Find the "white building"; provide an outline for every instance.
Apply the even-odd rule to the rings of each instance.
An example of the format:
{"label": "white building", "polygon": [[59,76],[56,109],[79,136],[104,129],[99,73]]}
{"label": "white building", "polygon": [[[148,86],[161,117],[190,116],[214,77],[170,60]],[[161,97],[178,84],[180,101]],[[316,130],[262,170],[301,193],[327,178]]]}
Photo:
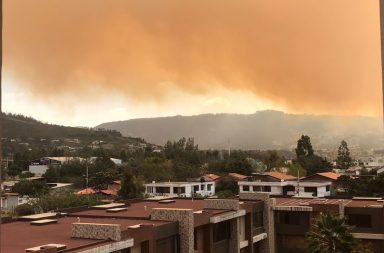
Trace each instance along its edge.
{"label": "white building", "polygon": [[193,194],[198,194],[205,197],[213,196],[215,193],[215,182],[212,181],[208,182],[156,182],[145,184],[145,194],[151,197],[159,196],[172,197],[192,197]]}
{"label": "white building", "polygon": [[296,177],[277,172],[266,172],[262,174],[254,173],[251,178],[246,181],[238,181],[239,189],[239,193],[256,192],[263,192],[268,193],[272,195],[286,195],[293,196],[293,195],[305,197],[323,197],[331,195],[331,181],[327,182],[298,181]]}

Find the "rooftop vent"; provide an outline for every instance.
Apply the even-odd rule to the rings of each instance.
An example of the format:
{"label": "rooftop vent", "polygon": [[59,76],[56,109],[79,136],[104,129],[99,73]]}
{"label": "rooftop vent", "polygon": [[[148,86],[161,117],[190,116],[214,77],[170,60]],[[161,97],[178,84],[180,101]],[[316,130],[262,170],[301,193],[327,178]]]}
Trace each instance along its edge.
{"label": "rooftop vent", "polygon": [[26,249],[25,251],[28,253],[29,252],[34,252],[39,251],[45,249],[52,248],[56,248],[58,251],[63,250],[67,248],[67,246],[63,244],[58,244],[50,243],[52,244],[48,244],[34,247]]}
{"label": "rooftop vent", "polygon": [[31,220],[30,225],[41,226],[45,225],[54,224],[58,223],[58,220],[56,219],[41,219],[43,220],[38,220],[32,221]]}

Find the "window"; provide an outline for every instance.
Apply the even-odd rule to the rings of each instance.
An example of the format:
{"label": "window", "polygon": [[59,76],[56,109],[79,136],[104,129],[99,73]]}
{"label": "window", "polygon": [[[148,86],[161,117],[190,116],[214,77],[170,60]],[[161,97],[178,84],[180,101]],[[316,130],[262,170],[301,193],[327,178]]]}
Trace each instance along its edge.
{"label": "window", "polygon": [[304,192],[308,193],[312,193],[312,196],[317,196],[317,188],[315,187],[304,187]]}
{"label": "window", "polygon": [[198,192],[199,190],[199,185],[195,185],[193,188],[194,193],[195,192]]}
{"label": "window", "polygon": [[371,228],[372,226],[372,224],[371,215],[355,214],[350,214],[348,215],[347,216],[347,220],[349,225],[355,226],[358,228]]}
{"label": "window", "polygon": [[256,192],[261,192],[261,186],[253,186],[253,191]]}
{"label": "window", "polygon": [[247,185],[243,185],[243,191],[249,191],[249,186]]}
{"label": "window", "polygon": [[229,239],[230,237],[230,220],[214,224],[213,231],[213,243]]}
{"label": "window", "polygon": [[330,191],[330,186],[328,185],[327,184],[326,189],[327,192]]}
{"label": "window", "polygon": [[201,190],[204,191],[205,189],[205,185],[203,184],[201,184]]}
{"label": "window", "polygon": [[212,190],[212,184],[208,184],[207,186],[207,190],[210,191]]}
{"label": "window", "polygon": [[271,192],[271,186],[263,186],[263,192]]}

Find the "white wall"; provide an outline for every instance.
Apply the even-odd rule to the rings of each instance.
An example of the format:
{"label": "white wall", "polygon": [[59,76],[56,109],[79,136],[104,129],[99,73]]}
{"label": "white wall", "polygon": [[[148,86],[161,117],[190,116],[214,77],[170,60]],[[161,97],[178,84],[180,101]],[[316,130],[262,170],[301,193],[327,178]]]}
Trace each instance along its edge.
{"label": "white wall", "polygon": [[48,169],[49,168],[48,165],[30,165],[29,168],[29,172],[33,173],[36,176],[42,176]]}

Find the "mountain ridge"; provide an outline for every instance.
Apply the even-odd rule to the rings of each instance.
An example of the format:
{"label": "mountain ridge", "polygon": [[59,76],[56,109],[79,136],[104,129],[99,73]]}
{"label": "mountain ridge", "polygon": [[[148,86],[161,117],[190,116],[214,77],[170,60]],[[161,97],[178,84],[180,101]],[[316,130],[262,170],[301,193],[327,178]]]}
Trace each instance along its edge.
{"label": "mountain ridge", "polygon": [[203,148],[226,148],[230,146],[234,148],[247,149],[290,149],[294,147],[298,138],[303,134],[308,134],[316,145],[320,148],[333,147],[338,144],[343,138],[353,145],[366,148],[379,148],[383,147],[382,122],[380,118],[365,116],[310,115],[306,114],[291,114],[273,110],[266,110],[250,114],[230,114],[226,113],[185,116],[180,115],[154,118],[141,118],[102,123],[96,127],[119,131],[125,136],[141,137],[152,143],[164,145],[167,140],[177,140],[183,136],[194,137],[196,142]]}

